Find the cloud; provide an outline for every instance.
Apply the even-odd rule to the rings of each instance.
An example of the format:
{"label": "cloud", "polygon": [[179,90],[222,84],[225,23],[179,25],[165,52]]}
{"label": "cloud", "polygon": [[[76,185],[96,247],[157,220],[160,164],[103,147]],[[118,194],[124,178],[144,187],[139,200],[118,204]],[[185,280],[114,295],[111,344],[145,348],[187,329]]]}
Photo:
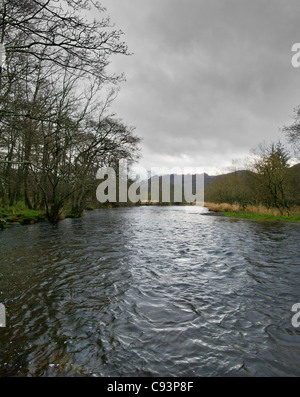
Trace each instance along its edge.
{"label": "cloud", "polygon": [[113,57],[112,68],[117,71],[124,71],[127,79],[115,104],[116,111],[125,121],[137,127],[137,132],[143,139],[141,165],[149,166],[156,161],[153,166],[173,166],[176,161],[193,167],[202,166],[212,170],[229,164],[233,158],[245,156],[251,148],[263,140],[276,139],[279,135],[279,127],[288,122],[293,109],[298,103],[300,69],[294,69],[291,65],[291,46],[300,40],[297,16],[300,10],[300,3],[295,0],[256,0],[250,2],[243,0],[105,0],[105,5],[111,18],[125,33],[125,39],[134,55],[130,57]]}

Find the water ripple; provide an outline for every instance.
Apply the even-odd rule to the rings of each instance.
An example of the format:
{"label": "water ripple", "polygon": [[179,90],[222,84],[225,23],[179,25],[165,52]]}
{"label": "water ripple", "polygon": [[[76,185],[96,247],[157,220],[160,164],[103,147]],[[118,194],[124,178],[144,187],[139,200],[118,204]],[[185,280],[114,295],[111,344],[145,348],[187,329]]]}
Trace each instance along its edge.
{"label": "water ripple", "polygon": [[51,226],[45,223],[29,226],[11,228],[0,234],[0,301],[7,306],[7,328],[0,329],[0,376],[275,376],[300,375],[300,331],[291,326],[291,306],[299,301],[300,265],[298,252],[300,237],[299,225],[245,221],[216,217],[201,216],[202,209],[191,207],[149,207],[94,211],[82,219],[64,221],[57,226]]}

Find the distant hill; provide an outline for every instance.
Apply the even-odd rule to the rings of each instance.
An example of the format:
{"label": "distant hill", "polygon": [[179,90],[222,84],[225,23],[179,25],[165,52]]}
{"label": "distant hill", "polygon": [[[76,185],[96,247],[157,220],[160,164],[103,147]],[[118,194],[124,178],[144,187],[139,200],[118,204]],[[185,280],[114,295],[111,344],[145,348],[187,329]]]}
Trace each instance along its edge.
{"label": "distant hill", "polygon": [[300,163],[298,164],[297,164],[291,167],[290,169],[297,172],[300,172]]}
{"label": "distant hill", "polygon": [[[204,179],[205,187],[207,186],[214,181],[220,179],[224,177],[230,177],[234,175],[236,175],[242,177],[248,175],[250,171],[244,170],[239,170],[231,172],[217,175],[209,175],[205,173],[204,173]],[[290,167],[291,171],[295,172],[300,172],[300,163]],[[179,176],[175,174],[170,174],[172,175],[166,175],[166,177],[170,176],[170,180],[171,186],[175,184],[174,183],[175,175]],[[197,176],[193,175],[193,186],[195,186],[196,177]],[[161,175],[159,178],[160,184],[162,180],[162,179]],[[182,178],[182,185],[183,183],[183,176]],[[203,174],[199,174],[202,176]]]}
{"label": "distant hill", "polygon": [[[237,175],[241,177],[248,175],[252,171],[242,170],[237,170],[237,171],[226,173],[218,175],[212,176],[205,174],[204,173],[205,181],[205,186],[207,186],[207,185],[215,180],[220,179],[224,177],[230,177],[234,175]],[[296,172],[295,171],[300,173],[300,163],[290,167],[290,171]]]}
{"label": "distant hill", "polygon": [[227,173],[218,175],[212,176],[205,174],[204,173],[205,187],[215,180],[220,179],[224,177],[230,177],[234,175],[237,175],[243,177],[244,175],[246,176],[249,172],[250,171],[242,170],[238,170],[236,171]]}
{"label": "distant hill", "polygon": [[[246,181],[246,179],[252,171],[242,170],[238,170],[236,171],[217,175],[199,174],[202,176],[204,175],[204,186],[205,190],[208,189],[211,184],[215,181],[220,180],[224,178],[238,177],[239,181]],[[179,180],[182,187],[184,182],[184,176],[179,176],[175,174],[165,176],[170,178],[170,183],[171,197],[173,197],[174,188],[177,180]],[[289,168],[294,175],[300,173],[300,164],[297,164]],[[192,175],[192,180],[193,192],[195,192],[196,184],[196,175]],[[157,177],[155,177],[159,179],[160,192],[161,191],[162,181],[162,176]],[[149,183],[149,194],[151,191],[151,183]]]}

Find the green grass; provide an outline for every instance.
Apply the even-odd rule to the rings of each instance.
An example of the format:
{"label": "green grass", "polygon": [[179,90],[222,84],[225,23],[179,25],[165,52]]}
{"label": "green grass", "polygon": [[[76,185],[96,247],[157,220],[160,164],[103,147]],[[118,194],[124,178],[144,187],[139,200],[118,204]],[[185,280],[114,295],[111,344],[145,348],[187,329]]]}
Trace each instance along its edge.
{"label": "green grass", "polygon": [[289,222],[300,223],[300,216],[282,216],[263,214],[251,214],[243,212],[223,212],[224,215],[228,217],[238,218],[245,219],[253,219],[271,221],[280,221]]}
{"label": "green grass", "polygon": [[10,207],[8,206],[4,207],[0,207],[0,219],[6,223],[6,224],[19,223],[24,225],[25,224],[33,224],[45,219],[45,213],[41,211],[32,210],[26,209],[26,207],[19,205],[15,205],[17,206]]}

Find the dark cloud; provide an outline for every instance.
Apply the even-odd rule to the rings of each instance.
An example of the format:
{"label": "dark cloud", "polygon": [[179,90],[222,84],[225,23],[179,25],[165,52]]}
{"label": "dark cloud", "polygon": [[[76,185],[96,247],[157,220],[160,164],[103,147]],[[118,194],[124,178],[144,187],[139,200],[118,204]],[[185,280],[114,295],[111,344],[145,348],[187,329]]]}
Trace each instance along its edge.
{"label": "dark cloud", "polygon": [[125,39],[134,55],[130,57],[114,57],[112,67],[117,71],[124,71],[127,79],[115,104],[116,111],[127,122],[136,126],[138,134],[143,137],[141,166],[204,166],[208,172],[231,163],[231,159],[247,155],[250,149],[263,140],[275,139],[280,136],[279,127],[288,122],[293,109],[299,102],[300,69],[294,69],[291,64],[291,48],[294,42],[300,42],[300,36],[298,19],[300,4],[297,0],[170,0],[104,0],[103,4],[117,26],[126,32]]}

